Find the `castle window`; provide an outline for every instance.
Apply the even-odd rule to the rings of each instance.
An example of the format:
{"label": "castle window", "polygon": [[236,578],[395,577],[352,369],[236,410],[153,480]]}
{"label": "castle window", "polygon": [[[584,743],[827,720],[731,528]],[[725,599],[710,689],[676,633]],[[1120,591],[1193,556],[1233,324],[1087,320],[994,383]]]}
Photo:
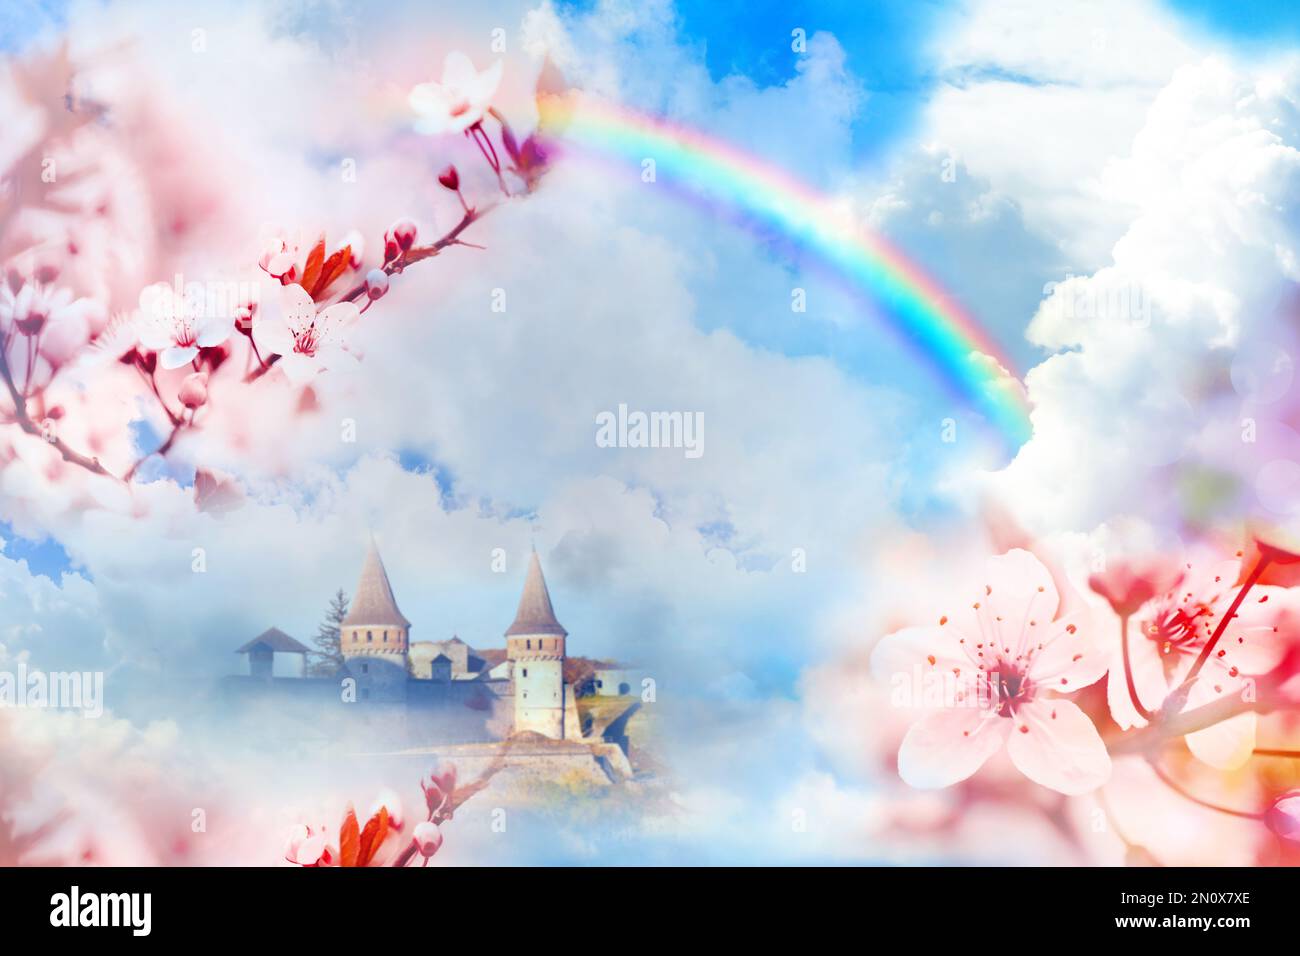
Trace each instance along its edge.
{"label": "castle window", "polygon": [[525,667],[522,672],[522,676],[527,679],[528,674],[527,670]]}
{"label": "castle window", "polygon": [[373,631],[367,631],[367,642],[373,642]]}
{"label": "castle window", "polygon": [[383,642],[387,643],[388,641],[388,632],[386,629],[383,633]]}

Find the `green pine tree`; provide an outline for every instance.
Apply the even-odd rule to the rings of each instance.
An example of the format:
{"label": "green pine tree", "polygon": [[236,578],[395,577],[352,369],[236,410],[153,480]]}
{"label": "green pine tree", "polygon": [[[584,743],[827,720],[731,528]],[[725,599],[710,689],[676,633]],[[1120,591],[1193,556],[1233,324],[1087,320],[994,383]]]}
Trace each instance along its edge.
{"label": "green pine tree", "polygon": [[341,651],[341,626],[347,615],[350,602],[344,591],[340,588],[331,600],[325,619],[319,626],[314,642],[318,649],[311,654],[311,673],[316,676],[333,676],[343,664],[343,657]]}

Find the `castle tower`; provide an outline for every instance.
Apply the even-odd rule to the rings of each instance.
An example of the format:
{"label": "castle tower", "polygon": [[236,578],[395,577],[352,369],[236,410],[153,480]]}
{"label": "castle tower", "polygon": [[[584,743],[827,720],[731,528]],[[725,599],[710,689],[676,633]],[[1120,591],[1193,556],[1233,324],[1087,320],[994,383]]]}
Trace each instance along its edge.
{"label": "castle tower", "polygon": [[341,625],[340,646],[349,672],[357,680],[358,700],[374,702],[398,702],[406,699],[410,623],[398,609],[386,571],[376,546],[372,540],[347,616]]}
{"label": "castle tower", "polygon": [[507,641],[507,658],[511,661],[515,692],[514,732],[533,731],[555,739],[563,739],[565,735],[566,690],[563,679],[566,631],[556,619],[536,551],[531,555],[523,591],[514,622],[505,633]]}

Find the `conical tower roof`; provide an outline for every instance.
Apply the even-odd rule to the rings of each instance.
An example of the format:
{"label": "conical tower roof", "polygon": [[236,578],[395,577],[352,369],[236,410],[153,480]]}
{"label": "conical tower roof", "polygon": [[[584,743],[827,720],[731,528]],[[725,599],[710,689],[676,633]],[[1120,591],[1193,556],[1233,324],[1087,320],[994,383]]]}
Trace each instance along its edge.
{"label": "conical tower roof", "polygon": [[523,591],[514,622],[505,633],[506,637],[517,635],[547,635],[566,636],[567,632],[556,619],[538,557],[535,550],[531,555]]}
{"label": "conical tower roof", "polygon": [[356,590],[342,626],[389,626],[409,628],[411,624],[398,609],[386,571],[376,545],[372,541],[365,559]]}

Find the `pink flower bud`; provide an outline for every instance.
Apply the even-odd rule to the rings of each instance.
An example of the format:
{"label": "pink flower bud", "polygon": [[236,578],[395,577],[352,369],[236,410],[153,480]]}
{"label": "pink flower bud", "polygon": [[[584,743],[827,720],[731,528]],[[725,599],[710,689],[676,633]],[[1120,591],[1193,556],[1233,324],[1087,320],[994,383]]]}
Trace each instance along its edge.
{"label": "pink flower bud", "polygon": [[1300,841],[1300,790],[1292,790],[1279,797],[1265,815],[1265,821],[1270,830],[1282,838],[1294,841]]}
{"label": "pink flower bud", "polygon": [[6,277],[9,288],[13,295],[17,296],[26,282],[20,272],[16,269],[10,268],[7,273]]}
{"label": "pink flower bud", "polygon": [[403,252],[410,249],[414,243],[417,235],[417,227],[411,220],[403,219],[394,224],[390,230],[393,238],[398,244]]}
{"label": "pink flower bud", "polygon": [[389,277],[383,270],[375,268],[366,274],[366,292],[370,299],[374,300],[380,298],[388,291],[389,283]]}
{"label": "pink flower bud", "polygon": [[42,307],[34,306],[27,312],[26,317],[15,319],[15,325],[20,333],[27,336],[35,336],[40,332],[44,325],[48,316]]}
{"label": "pink flower bud", "polygon": [[57,264],[47,263],[37,267],[35,271],[35,279],[42,284],[47,285],[56,281],[60,273],[60,269]]}
{"label": "pink flower bud", "polygon": [[401,250],[396,240],[389,233],[385,231],[384,238],[385,247],[384,258],[385,263],[395,260],[400,254]]}
{"label": "pink flower bud", "polygon": [[1107,600],[1117,615],[1129,616],[1137,612],[1146,602],[1176,586],[1181,577],[1181,570],[1177,565],[1154,556],[1144,556],[1113,561],[1105,571],[1093,574],[1089,577],[1089,586],[1096,593]]}
{"label": "pink flower bud", "polygon": [[435,813],[442,809],[450,800],[455,790],[457,773],[454,764],[441,773],[437,767],[430,770],[421,780],[421,787],[425,795],[427,807],[430,813]]}
{"label": "pink flower bud", "polygon": [[192,410],[196,410],[206,404],[208,396],[207,390],[208,372],[196,372],[187,376],[182,382],[178,394],[178,398],[182,405]]}
{"label": "pink flower bud", "polygon": [[364,250],[364,237],[356,230],[350,230],[344,237],[340,248],[346,246],[349,250],[349,266],[353,269],[359,269],[363,262]]}
{"label": "pink flower bud", "polygon": [[457,169],[454,165],[449,165],[439,174],[438,179],[442,186],[449,190],[454,191],[459,190],[459,177]]}
{"label": "pink flower bud", "polygon": [[443,841],[443,837],[437,825],[430,821],[423,821],[416,826],[413,832],[413,837],[420,854],[426,858],[432,857],[439,849]]}

